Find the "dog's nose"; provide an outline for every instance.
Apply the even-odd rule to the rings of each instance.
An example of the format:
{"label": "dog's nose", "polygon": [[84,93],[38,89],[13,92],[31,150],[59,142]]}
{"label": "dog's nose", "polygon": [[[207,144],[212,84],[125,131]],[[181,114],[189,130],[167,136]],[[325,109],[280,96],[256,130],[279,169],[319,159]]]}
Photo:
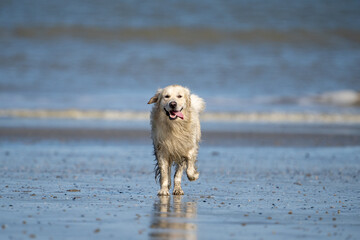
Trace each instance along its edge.
{"label": "dog's nose", "polygon": [[176,109],[177,103],[175,101],[171,101],[169,104],[170,107],[174,109],[175,107]]}

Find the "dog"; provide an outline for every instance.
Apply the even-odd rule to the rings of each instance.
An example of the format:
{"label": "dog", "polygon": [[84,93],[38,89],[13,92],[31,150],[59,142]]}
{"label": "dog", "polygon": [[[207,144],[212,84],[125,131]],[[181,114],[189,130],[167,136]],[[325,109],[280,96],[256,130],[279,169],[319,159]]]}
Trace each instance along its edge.
{"label": "dog", "polygon": [[152,109],[151,114],[151,137],[153,141],[154,153],[156,158],[155,173],[155,179],[160,178],[160,189],[158,193],[159,196],[170,196],[169,191],[171,187],[171,169],[172,165],[176,166],[174,178],[174,184],[173,195],[183,195],[184,193],[181,187],[181,181],[184,169],[186,169],[187,176],[190,181],[196,181],[199,177],[199,173],[196,166],[199,143],[201,138],[201,133],[199,115],[205,108],[205,104],[204,100],[196,95],[191,93],[189,89],[178,85],[171,85],[162,89],[158,89],[155,95],[149,100],[148,104],[155,104]]}

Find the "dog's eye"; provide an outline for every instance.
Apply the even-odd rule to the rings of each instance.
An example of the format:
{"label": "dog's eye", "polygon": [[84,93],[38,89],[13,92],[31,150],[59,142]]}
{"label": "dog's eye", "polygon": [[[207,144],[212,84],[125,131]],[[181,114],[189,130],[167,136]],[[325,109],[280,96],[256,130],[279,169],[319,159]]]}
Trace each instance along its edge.
{"label": "dog's eye", "polygon": [[182,98],[182,95],[179,95],[176,97],[181,98]]}
{"label": "dog's eye", "polygon": [[169,95],[165,95],[164,98],[170,98],[170,96]]}

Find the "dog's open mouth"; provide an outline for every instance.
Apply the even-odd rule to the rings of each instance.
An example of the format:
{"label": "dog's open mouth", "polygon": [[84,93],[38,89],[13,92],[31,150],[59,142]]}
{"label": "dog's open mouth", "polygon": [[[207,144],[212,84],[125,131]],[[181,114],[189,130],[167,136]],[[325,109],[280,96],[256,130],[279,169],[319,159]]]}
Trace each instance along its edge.
{"label": "dog's open mouth", "polygon": [[174,120],[178,117],[182,119],[184,119],[184,116],[182,112],[180,111],[182,110],[178,111],[173,111],[175,110],[167,111],[164,107],[164,109],[166,113],[170,119],[170,120]]}

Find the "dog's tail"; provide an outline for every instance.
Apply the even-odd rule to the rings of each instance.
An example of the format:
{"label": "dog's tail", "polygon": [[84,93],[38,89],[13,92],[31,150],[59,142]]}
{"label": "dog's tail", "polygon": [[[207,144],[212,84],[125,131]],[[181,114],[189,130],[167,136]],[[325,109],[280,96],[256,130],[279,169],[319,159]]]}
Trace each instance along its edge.
{"label": "dog's tail", "polygon": [[159,182],[160,176],[160,169],[158,165],[157,160],[154,167],[155,177],[155,182]]}
{"label": "dog's tail", "polygon": [[154,151],[155,161],[154,169],[155,175],[155,182],[158,182],[160,177],[160,169],[158,165],[157,157],[155,149],[155,145],[154,147]]}
{"label": "dog's tail", "polygon": [[201,98],[198,96],[194,94],[191,94],[191,104],[192,108],[194,108],[196,112],[200,113],[200,112],[204,111],[205,107],[205,101]]}

